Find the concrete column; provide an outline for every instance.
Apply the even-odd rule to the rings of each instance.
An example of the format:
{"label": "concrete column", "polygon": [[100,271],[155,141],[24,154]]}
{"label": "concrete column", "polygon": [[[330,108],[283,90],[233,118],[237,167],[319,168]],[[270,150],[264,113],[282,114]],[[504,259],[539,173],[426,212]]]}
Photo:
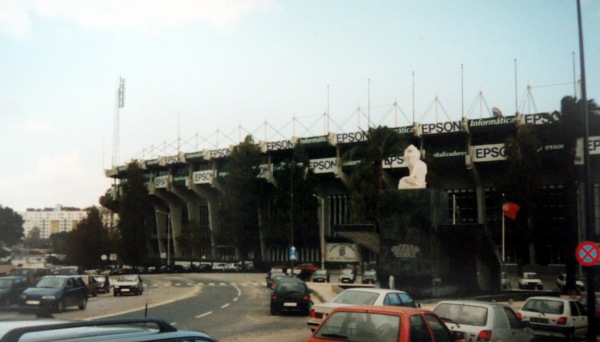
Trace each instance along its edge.
{"label": "concrete column", "polygon": [[209,222],[211,241],[211,259],[214,259],[216,255],[216,248],[215,239],[216,227],[218,227],[218,208],[219,192],[215,189],[210,187],[194,184],[190,188],[191,190],[206,201],[208,206],[209,218]]}
{"label": "concrete column", "polygon": [[170,243],[172,243],[174,252],[172,257],[181,257],[181,252],[178,245],[177,238],[181,236],[182,201],[172,193],[164,189],[155,189],[154,194],[162,200],[168,204],[169,208],[170,226],[171,225]]}

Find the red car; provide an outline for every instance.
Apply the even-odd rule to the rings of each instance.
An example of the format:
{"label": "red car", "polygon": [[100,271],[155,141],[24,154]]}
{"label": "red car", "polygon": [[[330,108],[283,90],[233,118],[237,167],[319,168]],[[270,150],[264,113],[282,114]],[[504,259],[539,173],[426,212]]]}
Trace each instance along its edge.
{"label": "red car", "polygon": [[308,342],[339,341],[368,341],[391,342],[440,341],[449,342],[464,342],[464,334],[460,332],[451,332],[440,318],[433,311],[417,308],[385,306],[354,306],[352,307],[340,307],[333,310],[309,338]]}

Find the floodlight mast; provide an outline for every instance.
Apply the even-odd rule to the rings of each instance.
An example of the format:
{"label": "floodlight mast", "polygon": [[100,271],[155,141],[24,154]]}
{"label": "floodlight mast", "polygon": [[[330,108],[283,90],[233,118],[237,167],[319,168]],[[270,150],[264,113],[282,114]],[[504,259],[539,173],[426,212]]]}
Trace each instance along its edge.
{"label": "floodlight mast", "polygon": [[115,111],[114,116],[113,139],[112,164],[112,168],[113,167],[117,166],[120,161],[119,151],[120,149],[120,108],[124,108],[124,103],[125,81],[123,77],[119,77],[119,86],[116,91],[115,98]]}

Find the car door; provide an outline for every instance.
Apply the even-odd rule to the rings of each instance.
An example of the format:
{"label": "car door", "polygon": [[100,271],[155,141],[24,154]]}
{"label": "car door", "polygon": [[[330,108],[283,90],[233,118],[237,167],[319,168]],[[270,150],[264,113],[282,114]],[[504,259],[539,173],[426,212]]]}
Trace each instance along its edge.
{"label": "car door", "polygon": [[584,308],[580,302],[573,300],[569,300],[569,308],[571,312],[571,320],[575,328],[575,336],[586,336],[587,332],[588,322],[587,316]]}
{"label": "car door", "polygon": [[65,306],[71,306],[78,305],[77,298],[77,292],[76,283],[74,278],[68,278],[66,282],[65,281],[65,286],[63,290],[63,296],[65,304]]}
{"label": "car door", "polygon": [[532,337],[532,333],[530,329],[525,327],[519,319],[515,312],[509,307],[504,307],[502,315],[507,319],[509,327],[511,331],[512,338],[505,341],[524,342],[530,342]]}

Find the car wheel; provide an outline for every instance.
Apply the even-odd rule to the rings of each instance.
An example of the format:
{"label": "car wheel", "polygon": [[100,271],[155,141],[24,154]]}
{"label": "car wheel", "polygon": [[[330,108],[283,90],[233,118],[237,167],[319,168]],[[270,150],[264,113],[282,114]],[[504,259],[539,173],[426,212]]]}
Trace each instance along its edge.
{"label": "car wheel", "polygon": [[85,310],[87,305],[88,300],[87,297],[84,297],[81,304],[77,307],[81,310]]}
{"label": "car wheel", "polygon": [[278,311],[273,307],[271,307],[270,312],[271,315],[277,315],[278,313]]}

